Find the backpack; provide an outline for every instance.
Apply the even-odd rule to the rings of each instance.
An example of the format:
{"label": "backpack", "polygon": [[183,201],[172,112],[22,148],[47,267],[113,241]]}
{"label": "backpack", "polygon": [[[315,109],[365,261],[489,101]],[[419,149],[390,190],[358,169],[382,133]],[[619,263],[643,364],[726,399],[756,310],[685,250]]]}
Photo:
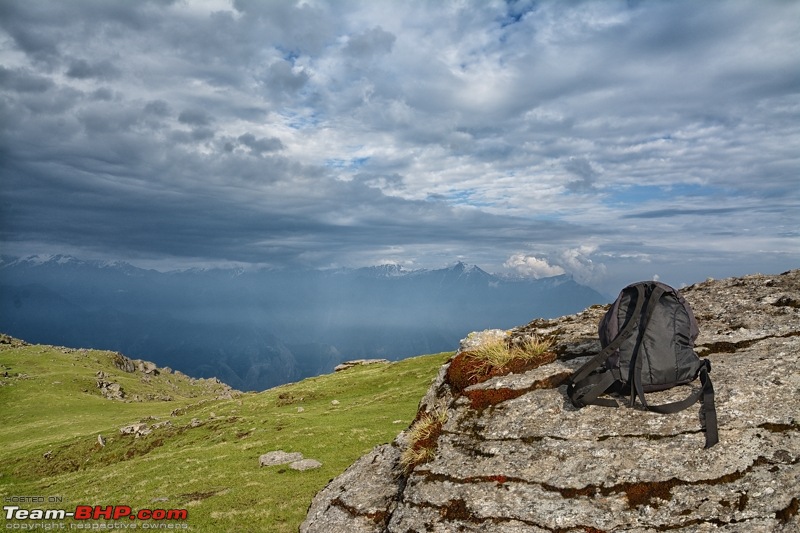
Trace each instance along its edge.
{"label": "backpack", "polygon": [[[599,323],[598,329],[602,351],[574,372],[570,378],[567,392],[574,406],[580,408],[591,404],[618,408],[616,400],[598,397],[605,392],[616,392],[630,395],[630,407],[634,407],[637,396],[647,410],[665,414],[678,412],[700,401],[700,416],[702,428],[706,435],[705,447],[709,448],[718,442],[718,434],[713,386],[709,376],[710,362],[706,359],[700,359],[694,351],[694,342],[699,333],[699,327],[688,303],[674,288],[659,282],[647,281],[632,284],[624,288]],[[669,389],[678,385],[690,383],[700,377],[701,388],[682,401],[659,405],[647,404],[645,393]]]}

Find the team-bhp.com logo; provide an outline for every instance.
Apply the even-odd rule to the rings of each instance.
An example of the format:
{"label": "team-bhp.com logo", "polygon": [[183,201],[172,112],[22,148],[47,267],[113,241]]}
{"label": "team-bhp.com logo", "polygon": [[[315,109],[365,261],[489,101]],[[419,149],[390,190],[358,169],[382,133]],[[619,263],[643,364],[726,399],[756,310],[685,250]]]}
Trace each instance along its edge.
{"label": "team-bhp.com logo", "polygon": [[[136,528],[136,524],[124,524],[125,520],[152,521],[156,523],[146,522],[138,526],[142,529],[187,529],[188,509],[143,509],[135,511],[129,506],[100,506],[78,505],[73,512],[62,509],[23,509],[16,505],[5,505],[3,508],[6,521],[6,529],[24,530],[35,529],[67,529],[66,524],[57,521],[69,519],[76,521],[69,524],[69,529],[131,529]],[[30,528],[30,521],[46,521],[51,527],[45,527],[41,524],[34,528]],[[87,521],[94,521],[90,525]],[[183,524],[176,524],[180,520]]]}

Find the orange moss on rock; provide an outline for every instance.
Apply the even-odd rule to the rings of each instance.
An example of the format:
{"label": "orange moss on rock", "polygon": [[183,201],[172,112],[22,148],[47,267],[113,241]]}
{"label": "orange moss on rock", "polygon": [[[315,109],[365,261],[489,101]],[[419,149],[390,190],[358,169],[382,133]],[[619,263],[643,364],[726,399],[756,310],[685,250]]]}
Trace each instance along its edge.
{"label": "orange moss on rock", "polygon": [[497,389],[486,389],[470,391],[464,393],[470,400],[470,404],[473,409],[481,410],[518,397],[529,391],[526,389],[516,389],[501,388]]}
{"label": "orange moss on rock", "polygon": [[571,373],[559,373],[542,380],[535,381],[531,386],[525,388],[517,389],[500,388],[496,389],[482,389],[467,391],[463,391],[463,394],[468,397],[472,408],[477,410],[481,410],[518,397],[534,390],[556,388],[565,382],[569,377]]}
{"label": "orange moss on rock", "polygon": [[484,365],[469,352],[462,352],[455,356],[451,362],[446,375],[446,380],[455,394],[460,394],[468,387],[485,381],[493,377],[516,373],[522,373],[548,363],[555,361],[557,356],[554,352],[545,352],[540,357],[533,359],[525,359],[519,358],[511,360],[508,364],[498,368],[494,367],[487,371],[483,371]]}

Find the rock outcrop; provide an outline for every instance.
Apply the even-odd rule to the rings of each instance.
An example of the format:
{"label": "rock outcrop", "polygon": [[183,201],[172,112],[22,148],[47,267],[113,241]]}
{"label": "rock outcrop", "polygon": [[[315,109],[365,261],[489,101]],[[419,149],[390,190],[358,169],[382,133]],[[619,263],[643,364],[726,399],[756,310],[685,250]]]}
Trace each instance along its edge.
{"label": "rock outcrop", "polygon": [[[556,360],[525,372],[498,376],[459,391],[450,385],[446,363],[420,403],[420,413],[446,412],[446,420],[436,438],[432,459],[410,468],[400,458],[409,445],[409,431],[362,457],[314,498],[300,532],[401,532],[416,531],[545,532],[680,531],[787,532],[800,529],[800,269],[773,276],[758,275],[699,283],[681,290],[701,324],[695,351],[711,361],[721,442],[706,450],[698,419],[699,404],[675,415],[661,415],[639,408],[573,407],[565,395],[565,383],[571,372],[600,350],[596,327],[606,308],[597,305],[580,313],[551,320],[537,320],[508,332],[497,330],[465,339],[463,350],[471,349],[483,338],[506,337],[511,344],[534,335],[553,338]],[[686,396],[690,386],[647,395],[652,404],[664,403]]]}
{"label": "rock outcrop", "polygon": [[357,359],[355,360],[346,361],[336,366],[334,369],[335,372],[340,372],[356,366],[376,364],[388,364],[391,362],[387,359]]}
{"label": "rock outcrop", "polygon": [[101,395],[106,399],[115,400],[125,400],[126,394],[119,383],[108,381],[109,376],[104,371],[98,371],[96,374],[96,385],[100,390]]}
{"label": "rock outcrop", "polygon": [[12,347],[16,347],[29,346],[29,343],[19,339],[15,338],[3,333],[0,333],[0,345],[8,345]]}
{"label": "rock outcrop", "polygon": [[152,429],[148,426],[149,425],[145,422],[131,424],[123,427],[119,429],[120,435],[132,435],[137,438],[145,436],[151,433]]}

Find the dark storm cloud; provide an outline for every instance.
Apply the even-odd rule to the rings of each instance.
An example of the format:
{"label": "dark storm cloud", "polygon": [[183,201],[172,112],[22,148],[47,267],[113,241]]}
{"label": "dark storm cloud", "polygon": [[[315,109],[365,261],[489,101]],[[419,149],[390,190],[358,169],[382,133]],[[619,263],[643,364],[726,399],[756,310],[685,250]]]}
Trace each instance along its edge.
{"label": "dark storm cloud", "polygon": [[270,138],[256,138],[252,133],[247,133],[238,137],[237,141],[251,150],[251,153],[260,154],[266,152],[271,152],[281,150],[283,145],[279,139],[274,137]]}
{"label": "dark storm cloud", "polygon": [[48,77],[34,75],[26,69],[10,69],[0,66],[0,86],[10,90],[22,93],[30,93],[28,92],[39,93],[44,92],[56,86]]}
{"label": "dark storm cloud", "polygon": [[181,112],[178,117],[179,123],[195,126],[206,126],[214,122],[211,116],[203,110],[197,109],[188,109]]}
{"label": "dark storm cloud", "polygon": [[[739,208],[712,208],[685,209],[678,208],[654,210],[624,215],[621,218],[640,218],[644,219],[653,218],[667,218],[686,215],[695,215],[713,217],[722,214],[734,213],[743,209]],[[729,234],[735,234],[732,232],[725,232]]]}
{"label": "dark storm cloud", "polygon": [[90,63],[86,60],[78,59],[71,62],[66,73],[68,77],[80,79],[85,79],[94,78],[102,80],[109,80],[119,77],[120,73],[118,69],[113,65],[111,61],[107,60],[100,61],[96,63]]}
{"label": "dark storm cloud", "polygon": [[[357,183],[334,182],[317,184],[325,190],[313,204],[303,205],[303,198],[283,206],[284,199],[230,197],[210,189],[199,195],[188,182],[184,191],[151,185],[133,176],[100,182],[96,180],[63,180],[66,176],[45,165],[18,174],[12,185],[26,191],[16,195],[12,212],[14,223],[5,228],[4,238],[13,241],[18,236],[116,254],[159,255],[198,258],[214,257],[231,261],[273,263],[277,265],[307,266],[303,256],[312,250],[319,261],[335,263],[341,255],[375,246],[376,239],[387,245],[410,246],[427,243],[463,245],[486,239],[502,244],[533,236],[545,242],[574,229],[563,223],[543,223],[536,227],[525,221],[483,214],[478,211],[460,211],[439,203],[388,198],[377,190]],[[74,161],[76,167],[96,174],[116,168],[114,161],[82,161]],[[222,193],[226,186],[222,182],[217,189]],[[74,169],[61,169],[66,174]]]}
{"label": "dark storm cloud", "polygon": [[148,102],[144,107],[143,110],[145,114],[160,117],[167,117],[170,113],[170,107],[168,103],[162,100],[156,100]]}

